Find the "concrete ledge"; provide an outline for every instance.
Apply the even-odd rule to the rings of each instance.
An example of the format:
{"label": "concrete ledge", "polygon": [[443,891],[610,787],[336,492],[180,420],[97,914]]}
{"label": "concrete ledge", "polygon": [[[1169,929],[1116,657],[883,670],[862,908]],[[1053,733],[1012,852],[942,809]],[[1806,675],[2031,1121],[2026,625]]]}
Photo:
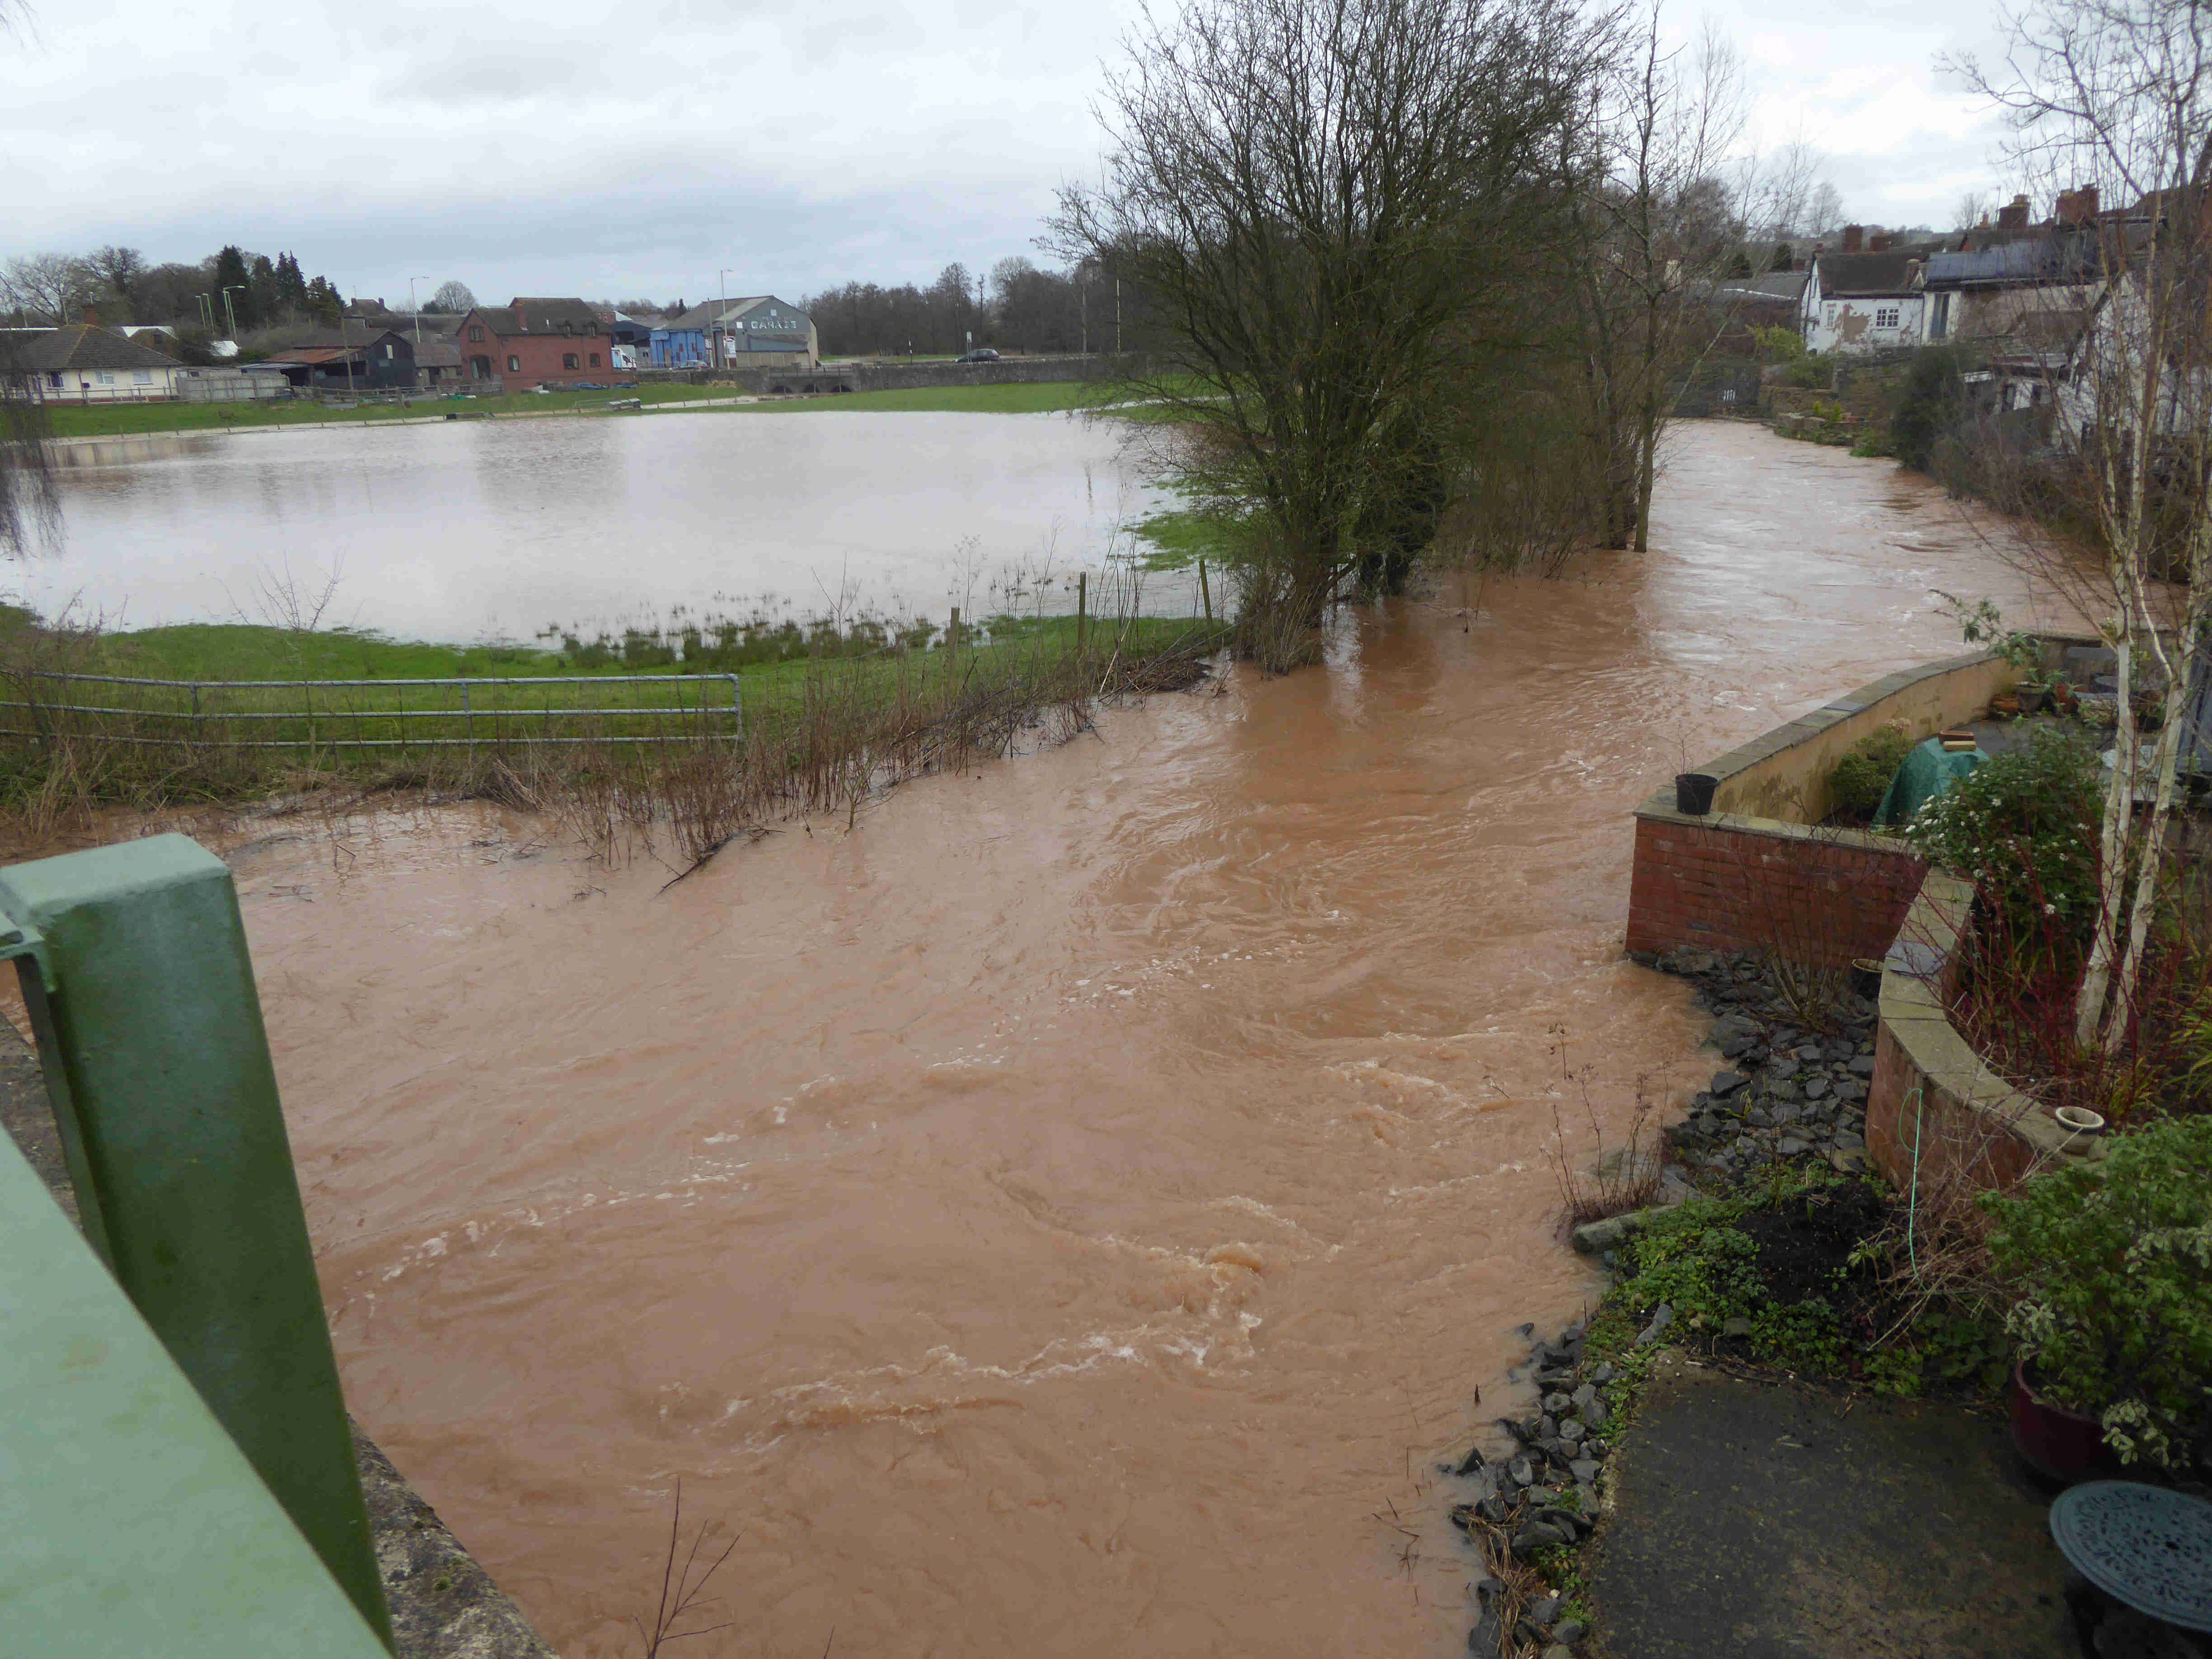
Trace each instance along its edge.
{"label": "concrete ledge", "polygon": [[2067,1131],[2042,1106],[1993,1073],[1952,1024],[1948,1011],[1972,902],[1972,884],[1942,870],[1930,870],[1884,963],[1874,1071],[1864,1129],[1870,1160],[1898,1187],[1960,1178],[1977,1188],[2010,1187],[2035,1170],[2054,1163],[2102,1156],[2101,1140]]}

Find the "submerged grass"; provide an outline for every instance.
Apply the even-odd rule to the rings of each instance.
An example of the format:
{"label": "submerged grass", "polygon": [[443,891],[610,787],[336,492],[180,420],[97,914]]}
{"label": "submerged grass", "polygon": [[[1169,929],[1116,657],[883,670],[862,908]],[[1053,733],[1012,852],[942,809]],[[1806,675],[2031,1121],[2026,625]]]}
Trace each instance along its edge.
{"label": "submerged grass", "polygon": [[[617,658],[546,688],[504,682],[567,670],[571,656],[520,647],[446,647],[303,630],[210,625],[112,635],[10,616],[0,641],[0,835],[21,848],[96,826],[100,811],[313,799],[325,806],[403,790],[492,799],[551,814],[603,857],[665,842],[693,865],[748,828],[788,813],[840,810],[851,820],[870,793],[909,777],[1006,754],[1028,735],[1048,743],[1083,729],[1097,701],[1194,684],[1226,635],[1223,625],[1112,610],[1088,617],[1007,618],[926,648],[926,638],[813,633],[811,654],[712,667],[715,642],[702,640],[700,659],[644,666]],[[287,682],[253,691],[62,680],[58,674]],[[406,682],[491,671],[463,690]],[[298,683],[320,678],[377,682],[310,690]],[[610,685],[608,676],[643,672],[641,684]]]}

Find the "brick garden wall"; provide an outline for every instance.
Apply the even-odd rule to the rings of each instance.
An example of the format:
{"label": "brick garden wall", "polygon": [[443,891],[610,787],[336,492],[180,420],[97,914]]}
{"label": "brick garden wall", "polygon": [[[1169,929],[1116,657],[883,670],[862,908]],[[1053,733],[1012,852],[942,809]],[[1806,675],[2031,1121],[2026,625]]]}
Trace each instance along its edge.
{"label": "brick garden wall", "polygon": [[1656,954],[1680,946],[1724,951],[1778,951],[1796,958],[1842,963],[1855,957],[1879,958],[1887,951],[1921,884],[1924,866],[1895,842],[1847,832],[1824,832],[1766,820],[1690,817],[1671,811],[1665,799],[1656,799],[1638,813],[1626,947],[1631,952]]}

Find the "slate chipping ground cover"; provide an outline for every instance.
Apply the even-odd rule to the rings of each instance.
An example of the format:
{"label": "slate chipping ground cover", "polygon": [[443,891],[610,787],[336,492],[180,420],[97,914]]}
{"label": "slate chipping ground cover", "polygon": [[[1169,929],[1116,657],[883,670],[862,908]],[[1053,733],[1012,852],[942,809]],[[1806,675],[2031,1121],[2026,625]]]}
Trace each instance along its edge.
{"label": "slate chipping ground cover", "polygon": [[[1617,1275],[1593,1314],[1548,1341],[1537,1337],[1514,1381],[1534,1384],[1534,1406],[1448,1471],[1461,1482],[1450,1515],[1474,1549],[1472,1652],[1514,1659],[1653,1659],[1679,1654],[2057,1655],[2061,1570],[1989,1407],[2005,1374],[2002,1333],[1972,1314],[1906,1303],[1879,1265],[1898,1217],[1893,1196],[1867,1172],[1863,1127],[1875,1015],[1872,1003],[1841,988],[1816,1022],[1753,961],[1686,950],[1652,964],[1693,981],[1724,1065],[1668,1133],[1664,1206],[1576,1228],[1576,1244]],[[1967,1638],[1984,1592],[1966,1586],[1955,1561],[1971,1559],[1990,1600],[1989,1641]],[[1759,1548],[1698,1541],[1698,1528],[1714,1536],[1740,1528]],[[1929,1551],[1948,1551],[1954,1565],[1931,1569]],[[1811,1455],[1813,1425],[1832,1452]]]}

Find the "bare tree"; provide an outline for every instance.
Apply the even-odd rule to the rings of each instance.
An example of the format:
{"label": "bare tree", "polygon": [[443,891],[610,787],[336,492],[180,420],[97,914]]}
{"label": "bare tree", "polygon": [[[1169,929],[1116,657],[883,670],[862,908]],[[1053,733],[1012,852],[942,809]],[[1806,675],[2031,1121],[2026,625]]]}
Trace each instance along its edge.
{"label": "bare tree", "polygon": [[1244,600],[1310,628],[1413,492],[1433,489],[1429,412],[1443,402],[1500,257],[1592,75],[1607,33],[1563,0],[1192,0],[1172,22],[1146,12],[1098,111],[1111,140],[1101,184],[1063,190],[1050,243],[1073,262],[1090,261],[1143,296],[1156,351],[1125,370],[1127,391],[1168,406],[1192,441],[1182,456],[1198,488],[1252,514],[1258,529]]}
{"label": "bare tree", "polygon": [[1606,522],[1607,544],[1646,550],[1660,433],[1671,410],[1673,382],[1686,357],[1709,347],[1717,331],[1711,307],[1693,304],[1743,248],[1743,195],[1756,192],[1756,179],[1744,175],[1735,191],[1724,182],[1744,121],[1741,63],[1734,50],[1710,27],[1691,49],[1662,45],[1660,6],[1655,3],[1644,21],[1639,50],[1608,77],[1591,110],[1577,208],[1587,247],[1579,291],[1591,347],[1586,356],[1595,424],[1608,458]]}
{"label": "bare tree", "polygon": [[428,306],[430,309],[450,314],[465,314],[477,305],[477,298],[466,285],[456,279],[449,279],[441,284],[429,298]]}
{"label": "bare tree", "polygon": [[[2103,811],[2099,921],[2075,1006],[2077,1040],[2112,1049],[2125,1036],[2165,861],[2183,729],[2181,702],[2212,611],[2212,234],[2206,199],[2212,185],[2212,14],[2197,0],[2039,0],[2006,19],[2007,54],[2000,64],[1958,58],[1949,65],[2007,112],[2014,125],[2013,158],[2026,179],[2042,185],[2094,185],[2120,211],[2094,229],[2103,279],[2092,319],[2075,348],[2054,431],[2085,485],[2102,551],[2087,598],[2117,656],[2116,749]],[[2169,714],[2146,757],[2133,695],[2137,667],[2154,665],[2166,686]],[[2044,562],[2062,577],[2079,568],[2063,551]]]}
{"label": "bare tree", "polygon": [[0,268],[0,295],[9,309],[21,314],[27,321],[58,326],[76,321],[83,305],[97,292],[100,282],[83,259],[61,253],[44,253],[16,257]]}
{"label": "bare tree", "polygon": [[143,255],[136,248],[109,245],[98,248],[83,261],[88,272],[100,286],[127,304],[135,304],[138,287],[148,270]]}
{"label": "bare tree", "polygon": [[1962,194],[1954,210],[1954,228],[1964,231],[1976,228],[1987,221],[1994,203],[1992,193],[1984,191],[1969,191]]}

